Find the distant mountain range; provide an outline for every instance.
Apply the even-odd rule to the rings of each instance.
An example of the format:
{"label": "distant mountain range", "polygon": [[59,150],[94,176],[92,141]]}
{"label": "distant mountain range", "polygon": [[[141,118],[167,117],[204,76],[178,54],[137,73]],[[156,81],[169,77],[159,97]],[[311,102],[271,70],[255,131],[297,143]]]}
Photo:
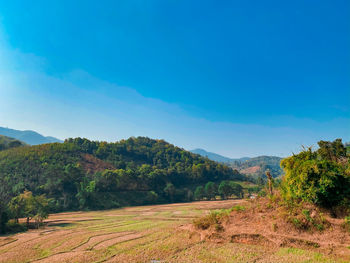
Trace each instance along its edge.
{"label": "distant mountain range", "polygon": [[50,143],[59,142],[63,142],[63,141],[53,137],[49,136],[44,136],[34,131],[30,130],[26,130],[24,131],[12,129],[8,128],[0,127],[0,135],[3,135],[9,137],[14,138],[23,142],[30,145],[34,145]]}
{"label": "distant mountain range", "polygon": [[241,162],[251,159],[248,157],[243,157],[238,159],[234,159],[217,154],[216,153],[208,152],[206,150],[198,148],[198,149],[191,150],[192,153],[198,154],[202,156],[218,162],[227,163],[231,163],[237,161],[241,161]]}
{"label": "distant mountain range", "polygon": [[239,171],[240,173],[245,174],[249,174],[255,176],[260,176],[264,175],[267,170],[269,170],[273,176],[277,177],[283,173],[283,171],[280,167],[280,162],[282,158],[275,156],[260,156],[252,158],[246,157],[235,159],[227,157],[201,149],[195,149],[190,151],[193,153],[198,154],[212,160],[219,162],[224,163]]}

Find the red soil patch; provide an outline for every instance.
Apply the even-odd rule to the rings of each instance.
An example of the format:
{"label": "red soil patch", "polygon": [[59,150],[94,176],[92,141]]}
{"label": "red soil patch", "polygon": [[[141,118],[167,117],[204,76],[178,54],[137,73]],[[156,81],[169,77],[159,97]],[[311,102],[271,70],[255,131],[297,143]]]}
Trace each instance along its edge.
{"label": "red soil patch", "polygon": [[83,161],[81,161],[81,165],[83,166],[84,171],[85,171],[90,174],[92,174],[96,172],[101,171],[108,169],[110,169],[112,170],[116,168],[113,165],[102,160],[97,158],[90,154],[83,154],[82,157],[83,157]]}
{"label": "red soil patch", "polygon": [[241,173],[246,174],[253,174],[259,172],[261,168],[260,166],[252,166],[254,167],[250,167],[240,170]]}

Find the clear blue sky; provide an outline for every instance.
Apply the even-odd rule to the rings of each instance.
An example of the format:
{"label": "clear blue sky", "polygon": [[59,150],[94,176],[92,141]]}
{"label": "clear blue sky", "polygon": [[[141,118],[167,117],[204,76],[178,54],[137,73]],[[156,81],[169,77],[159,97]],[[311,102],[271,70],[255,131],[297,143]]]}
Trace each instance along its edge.
{"label": "clear blue sky", "polygon": [[61,138],[81,136],[93,139],[113,141],[139,135],[165,139],[187,149],[202,148],[232,157],[250,156],[269,154],[285,156],[305,145],[315,145],[319,139],[331,140],[339,137],[350,142],[350,1],[203,1],[174,0],[120,1],[19,1],[0,1],[0,125],[18,129],[32,129],[44,134]]}

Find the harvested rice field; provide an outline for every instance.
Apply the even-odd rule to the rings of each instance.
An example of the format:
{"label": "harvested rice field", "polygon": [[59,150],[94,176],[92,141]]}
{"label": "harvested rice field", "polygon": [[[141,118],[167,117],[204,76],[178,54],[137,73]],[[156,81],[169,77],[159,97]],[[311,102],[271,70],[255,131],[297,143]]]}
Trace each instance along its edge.
{"label": "harvested rice field", "polygon": [[316,251],[293,248],[280,248],[276,249],[262,244],[257,245],[229,242],[217,242],[207,241],[201,237],[200,233],[189,231],[187,226],[191,223],[194,218],[201,216],[213,209],[229,208],[244,201],[234,200],[225,201],[206,201],[189,203],[122,208],[113,210],[85,212],[76,212],[52,214],[46,221],[47,225],[43,228],[13,235],[0,236],[0,262],[34,262],[38,263],[71,262],[204,262],[342,262],[331,256],[322,254]]}

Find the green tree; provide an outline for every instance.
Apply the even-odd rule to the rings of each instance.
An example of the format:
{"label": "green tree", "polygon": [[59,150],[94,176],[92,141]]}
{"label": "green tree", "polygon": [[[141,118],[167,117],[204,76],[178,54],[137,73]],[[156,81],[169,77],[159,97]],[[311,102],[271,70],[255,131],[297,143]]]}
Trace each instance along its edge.
{"label": "green tree", "polygon": [[196,200],[200,200],[204,198],[205,196],[205,190],[203,186],[198,186],[195,191],[194,193],[194,197]]}
{"label": "green tree", "polygon": [[84,181],[80,183],[80,187],[76,196],[78,200],[80,209],[89,208],[93,208],[95,205],[94,199],[95,195],[96,184],[95,181],[89,181],[91,182],[85,181]]}
{"label": "green tree", "polygon": [[49,212],[49,199],[46,198],[45,195],[41,195],[37,196],[32,196],[26,201],[28,201],[26,210],[26,214],[27,218],[34,219],[36,228],[39,228],[40,224],[42,223],[44,219],[48,218]]}
{"label": "green tree", "polygon": [[29,226],[30,220],[33,219],[35,220],[35,225],[38,227],[43,220],[48,217],[49,209],[49,200],[43,195],[37,196],[33,196],[32,192],[28,191],[24,191],[23,193],[11,199],[10,203],[9,203],[8,207],[15,220],[16,223],[18,223],[18,217],[27,217],[27,226]]}
{"label": "green tree", "polygon": [[346,148],[343,144],[341,139],[337,139],[332,142],[328,141],[322,141],[322,140],[318,142],[319,148],[317,151],[317,153],[323,160],[336,161],[346,157]]}
{"label": "green tree", "polygon": [[343,162],[344,154],[343,148],[340,144],[341,140],[338,139],[333,142],[319,142],[320,148],[315,153],[311,148],[305,149],[298,154],[289,157],[282,160],[281,165],[286,172],[281,184],[285,200],[301,200],[314,203],[329,208],[337,206],[349,199],[350,193],[350,178],[348,173],[350,165],[349,162]]}
{"label": "green tree", "polygon": [[16,223],[20,222],[19,221],[19,218],[24,217],[26,214],[27,205],[29,196],[32,193],[28,191],[25,191],[25,192],[11,199],[11,200],[8,205],[8,207]]}
{"label": "green tree", "polygon": [[243,198],[244,196],[244,194],[243,187],[239,184],[232,181],[231,180],[230,184],[232,188],[232,193],[239,198]]}
{"label": "green tree", "polygon": [[194,195],[193,191],[189,189],[185,189],[186,191],[186,201],[193,201],[194,197]]}
{"label": "green tree", "polygon": [[148,191],[145,199],[146,203],[154,204],[155,203],[158,201],[158,194],[156,192],[152,191]]}
{"label": "green tree", "polygon": [[172,183],[167,183],[166,187],[164,188],[164,192],[166,195],[170,200],[172,202],[174,201],[174,197],[175,195],[176,189]]}
{"label": "green tree", "polygon": [[213,182],[208,182],[205,186],[205,191],[206,195],[210,200],[215,199],[217,192],[217,185]]}
{"label": "green tree", "polygon": [[232,195],[233,193],[233,189],[231,184],[227,181],[222,181],[219,186],[218,189],[218,193],[221,195],[222,199],[226,199]]}

